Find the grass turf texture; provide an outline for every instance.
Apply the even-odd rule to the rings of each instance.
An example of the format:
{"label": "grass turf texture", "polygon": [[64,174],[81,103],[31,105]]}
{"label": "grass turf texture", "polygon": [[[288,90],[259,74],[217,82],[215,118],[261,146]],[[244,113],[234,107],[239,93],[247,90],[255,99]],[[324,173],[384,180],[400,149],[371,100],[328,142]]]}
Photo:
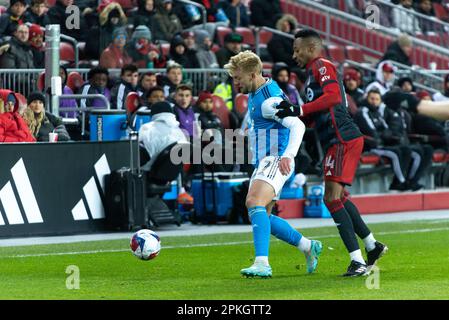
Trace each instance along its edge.
{"label": "grass turf texture", "polygon": [[[379,289],[368,289],[365,284],[367,278],[344,278],[340,276],[349,264],[349,259],[335,227],[304,229],[304,236],[316,238],[323,242],[323,250],[316,274],[306,275],[305,258],[298,250],[272,237],[270,248],[270,263],[273,270],[273,279],[249,279],[241,277],[239,273],[241,268],[250,266],[253,260],[252,233],[211,235],[190,237],[162,237],[162,253],[153,261],[141,261],[134,257],[129,250],[129,240],[102,241],[67,244],[0,248],[0,299],[202,299],[236,300],[243,299],[403,299],[449,299],[449,251],[448,247],[449,233],[449,222],[440,220],[381,224],[372,224],[371,228],[377,239],[387,244],[390,250],[379,262],[380,274]],[[66,267],[74,264],[80,269],[80,290],[70,290],[66,289]]]}

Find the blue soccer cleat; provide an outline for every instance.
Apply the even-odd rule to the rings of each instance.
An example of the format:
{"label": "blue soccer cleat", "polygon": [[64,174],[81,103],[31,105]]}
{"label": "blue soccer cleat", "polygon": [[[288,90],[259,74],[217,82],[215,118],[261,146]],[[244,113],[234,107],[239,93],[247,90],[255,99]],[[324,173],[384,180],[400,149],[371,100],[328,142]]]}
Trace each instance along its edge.
{"label": "blue soccer cleat", "polygon": [[272,277],[272,270],[270,266],[267,266],[261,263],[254,263],[251,267],[247,268],[241,269],[240,273],[244,276],[249,277],[253,277],[268,278]]}
{"label": "blue soccer cleat", "polygon": [[306,254],[307,268],[307,273],[312,273],[316,270],[318,262],[318,259],[322,251],[322,243],[319,241],[315,240],[311,240],[311,247],[310,251]]}

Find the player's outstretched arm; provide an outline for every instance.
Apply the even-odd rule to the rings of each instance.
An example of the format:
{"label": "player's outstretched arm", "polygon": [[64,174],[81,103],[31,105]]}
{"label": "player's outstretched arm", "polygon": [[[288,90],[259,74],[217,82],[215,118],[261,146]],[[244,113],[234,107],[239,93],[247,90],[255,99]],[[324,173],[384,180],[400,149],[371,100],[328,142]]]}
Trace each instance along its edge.
{"label": "player's outstretched arm", "polygon": [[449,120],[449,101],[437,101],[439,102],[423,100],[417,105],[417,113],[428,116],[440,121]]}

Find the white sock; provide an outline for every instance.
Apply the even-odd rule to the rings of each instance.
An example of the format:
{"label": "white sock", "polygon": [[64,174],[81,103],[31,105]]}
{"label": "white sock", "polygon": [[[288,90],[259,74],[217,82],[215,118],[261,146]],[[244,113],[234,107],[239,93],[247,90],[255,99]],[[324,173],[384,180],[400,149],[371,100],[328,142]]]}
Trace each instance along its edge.
{"label": "white sock", "polygon": [[364,259],[363,257],[360,249],[350,252],[351,261],[352,260],[354,260],[360,263],[365,264],[366,264]]}
{"label": "white sock", "polygon": [[300,251],[304,253],[308,253],[310,251],[311,247],[311,240],[306,238],[307,237],[302,236],[297,247]]}
{"label": "white sock", "polygon": [[363,241],[368,252],[374,249],[375,247],[375,243],[376,241],[372,233],[370,233],[367,237],[363,239]]}
{"label": "white sock", "polygon": [[255,260],[255,264],[258,263],[260,263],[266,266],[269,266],[268,257],[266,256],[256,256]]}

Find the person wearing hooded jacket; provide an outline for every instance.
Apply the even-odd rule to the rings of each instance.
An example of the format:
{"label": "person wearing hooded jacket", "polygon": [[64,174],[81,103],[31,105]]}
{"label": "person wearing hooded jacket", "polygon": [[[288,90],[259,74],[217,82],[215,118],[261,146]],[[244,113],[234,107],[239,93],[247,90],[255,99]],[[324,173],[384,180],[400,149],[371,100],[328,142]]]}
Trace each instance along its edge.
{"label": "person wearing hooded jacket", "polygon": [[289,99],[290,102],[296,105],[300,105],[304,104],[296,87],[289,83],[290,75],[290,69],[285,62],[279,62],[274,64],[271,72],[273,80],[277,82],[279,86]]}
{"label": "person wearing hooded jacket", "polygon": [[157,0],[156,4],[156,8],[155,21],[158,26],[157,30],[154,30],[154,39],[159,40],[170,41],[174,36],[176,34],[182,31],[183,28],[180,19],[174,14],[172,10],[173,6],[173,0]]}
{"label": "person wearing hooded jacket", "polygon": [[4,89],[0,89],[0,142],[8,143],[15,142],[34,142],[36,141],[29,129],[26,123],[18,113],[19,105],[19,101],[14,92],[10,90]]}
{"label": "person wearing hooded jacket", "polygon": [[368,84],[365,90],[366,95],[370,91],[374,89],[379,91],[383,95],[389,91],[394,85],[395,79],[395,73],[398,69],[389,61],[382,61],[378,66],[376,70],[376,80]]}
{"label": "person wearing hooded jacket", "polygon": [[[291,39],[281,35],[273,34],[271,39],[267,46],[267,48],[274,62],[282,62],[286,63],[289,67],[296,67],[297,64],[292,57],[293,55],[293,42]],[[297,20],[293,15],[289,14],[284,14],[276,23],[276,29],[285,33],[291,34],[293,35],[297,27]]]}
{"label": "person wearing hooded jacket", "polygon": [[17,28],[17,26],[23,24],[25,21],[25,15],[26,11],[27,1],[23,0],[10,0],[10,5],[6,12],[1,15],[0,20],[0,37],[13,36],[13,35]]}
{"label": "person wearing hooded jacket", "polygon": [[42,30],[40,25],[36,24],[32,24],[29,28],[29,42],[33,55],[33,60],[35,68],[45,68],[45,49],[43,40],[44,36],[44,31]]}
{"label": "person wearing hooded jacket", "polygon": [[170,46],[169,59],[174,61],[180,65],[185,68],[197,68],[199,62],[196,60],[196,56],[187,56],[187,48],[182,37],[180,35],[176,35],[172,40]]}
{"label": "person wearing hooded jacket", "polygon": [[195,30],[195,38],[197,46],[196,55],[200,68],[217,68],[219,67],[215,53],[211,49],[213,44],[211,40],[208,32],[204,30]]}
{"label": "person wearing hooded jacket", "polygon": [[139,25],[134,31],[132,35],[131,40],[128,44],[126,49],[134,64],[136,64],[138,68],[164,68],[166,61],[164,56],[160,54],[156,46],[152,42],[152,34],[149,28],[143,25]]}
{"label": "person wearing hooded jacket", "polygon": [[152,121],[142,125],[139,131],[139,143],[144,146],[150,158],[148,162],[142,165],[142,170],[150,171],[153,164],[160,152],[173,143],[188,143],[188,142],[183,132],[180,128],[179,123],[176,119],[173,109],[169,103],[164,101],[155,103],[151,106],[151,113]]}

